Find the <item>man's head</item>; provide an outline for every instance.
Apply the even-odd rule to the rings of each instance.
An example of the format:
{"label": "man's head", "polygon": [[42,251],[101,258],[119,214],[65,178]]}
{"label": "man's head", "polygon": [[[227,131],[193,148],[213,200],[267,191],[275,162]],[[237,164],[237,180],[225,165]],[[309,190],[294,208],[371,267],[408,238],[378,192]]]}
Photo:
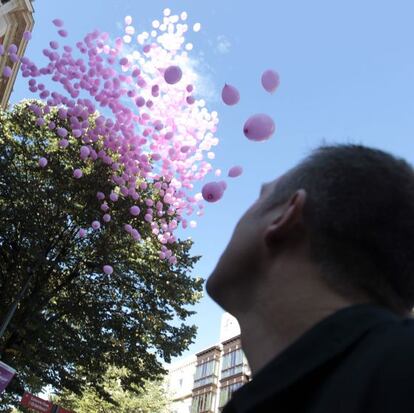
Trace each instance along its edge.
{"label": "man's head", "polygon": [[227,310],[234,311],[247,305],[249,297],[264,283],[275,286],[273,293],[277,299],[278,286],[290,281],[284,275],[288,268],[301,268],[301,263],[307,262],[315,268],[325,284],[339,295],[349,298],[363,297],[401,313],[408,312],[414,305],[414,173],[412,167],[406,162],[382,151],[355,145],[339,145],[320,147],[297,166],[278,179],[263,186],[260,197],[243,216],[237,225],[232,238],[207,284],[207,290],[214,299]]}

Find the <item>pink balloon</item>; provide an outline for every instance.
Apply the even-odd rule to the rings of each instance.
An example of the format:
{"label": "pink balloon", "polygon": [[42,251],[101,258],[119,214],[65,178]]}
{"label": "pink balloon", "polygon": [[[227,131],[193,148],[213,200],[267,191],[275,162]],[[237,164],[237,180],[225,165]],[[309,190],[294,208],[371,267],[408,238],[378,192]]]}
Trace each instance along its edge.
{"label": "pink balloon", "polygon": [[221,184],[217,182],[208,182],[210,183],[205,184],[202,189],[202,194],[203,198],[208,202],[212,202],[210,203],[216,202],[222,198],[224,190]]}
{"label": "pink balloon", "polygon": [[240,99],[240,95],[238,90],[233,86],[226,83],[222,90],[222,99],[225,104],[230,105],[234,105],[238,103]]}
{"label": "pink balloon", "polygon": [[58,19],[55,19],[51,22],[57,27],[62,27],[64,23],[62,20],[57,18]]}
{"label": "pink balloon", "polygon": [[58,127],[60,128],[57,128],[57,132],[58,136],[64,138],[66,137],[68,133],[66,129],[62,127]]}
{"label": "pink balloon", "polygon": [[165,81],[169,84],[175,84],[181,80],[182,76],[182,72],[180,67],[178,66],[172,65],[167,68],[164,73],[164,77]]}
{"label": "pink balloon", "polygon": [[135,99],[135,104],[139,107],[141,107],[145,105],[145,99],[141,96],[140,96]]}
{"label": "pink balloon", "polygon": [[82,238],[85,237],[86,233],[86,230],[82,228],[80,230],[79,228],[78,235],[78,236]]}
{"label": "pink balloon", "polygon": [[81,146],[80,150],[80,154],[82,158],[86,158],[90,153],[90,149],[86,146]]}
{"label": "pink balloon", "polygon": [[109,265],[104,265],[103,268],[103,272],[108,275],[111,275],[113,272],[113,267]]}
{"label": "pink balloon", "polygon": [[44,168],[47,164],[48,162],[46,158],[42,157],[38,160],[40,161],[38,162],[40,167]]}
{"label": "pink balloon", "polygon": [[58,42],[54,41],[52,41],[49,43],[51,48],[56,50],[57,48],[58,50],[59,46]]}
{"label": "pink balloon", "polygon": [[66,148],[69,144],[68,140],[66,139],[61,139],[59,142],[59,146],[63,147],[61,148]]}
{"label": "pink balloon", "polygon": [[77,179],[81,178],[83,175],[83,173],[81,169],[75,169],[73,172],[73,177]]}
{"label": "pink balloon", "polygon": [[280,81],[279,74],[275,71],[270,69],[265,71],[262,75],[261,80],[262,85],[264,89],[270,93],[272,93],[276,90],[280,83]]}
{"label": "pink balloon", "polygon": [[101,225],[100,222],[95,220],[96,221],[93,221],[91,225],[94,230],[95,230],[99,229]]}
{"label": "pink balloon", "polygon": [[274,133],[275,129],[275,125],[273,119],[269,116],[265,114],[257,114],[250,117],[244,124],[243,131],[246,137],[251,140],[256,141],[262,141],[267,139]]}
{"label": "pink balloon", "polygon": [[241,175],[243,171],[243,168],[240,166],[234,166],[231,168],[230,169],[228,173],[228,176],[233,178]]}
{"label": "pink balloon", "polygon": [[137,206],[132,206],[130,209],[130,214],[134,216],[135,216],[139,215],[140,211],[140,208]]}
{"label": "pink balloon", "polygon": [[7,66],[5,66],[3,70],[3,76],[7,78],[11,76],[12,75],[12,71],[11,67]]}

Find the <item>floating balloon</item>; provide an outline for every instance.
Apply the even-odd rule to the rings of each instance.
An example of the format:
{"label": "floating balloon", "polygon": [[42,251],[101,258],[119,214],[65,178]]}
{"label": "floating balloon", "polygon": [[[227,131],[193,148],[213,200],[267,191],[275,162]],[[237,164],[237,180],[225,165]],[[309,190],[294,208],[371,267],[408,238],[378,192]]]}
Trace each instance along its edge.
{"label": "floating balloon", "polygon": [[48,163],[47,159],[43,157],[41,157],[38,162],[40,167],[44,168]]}
{"label": "floating balloon", "polygon": [[257,114],[250,117],[244,124],[243,131],[246,137],[251,140],[256,141],[262,141],[267,139],[274,133],[275,129],[275,125],[273,119],[269,116],[265,114]]}
{"label": "floating balloon", "polygon": [[137,206],[132,206],[130,209],[130,214],[134,216],[135,216],[139,215],[140,211],[140,208]]}
{"label": "floating balloon", "polygon": [[202,196],[204,200],[211,203],[216,202],[222,198],[224,190],[222,185],[218,182],[210,182],[206,184],[205,184],[202,189]]}
{"label": "floating balloon", "polygon": [[104,265],[103,268],[103,272],[108,275],[111,275],[113,272],[113,267],[109,265]]}
{"label": "floating balloon", "polygon": [[234,166],[231,168],[230,169],[228,173],[228,176],[233,178],[241,175],[243,171],[243,168],[240,166]]}
{"label": "floating balloon", "polygon": [[238,103],[240,99],[240,95],[238,90],[233,86],[226,83],[222,90],[222,94],[221,94],[223,102],[228,105],[234,105]]}
{"label": "floating balloon", "polygon": [[52,23],[57,27],[62,27],[64,24],[63,20],[57,18],[53,20]]}
{"label": "floating balloon", "polygon": [[182,76],[182,72],[180,67],[178,66],[173,65],[168,67],[165,71],[164,76],[165,81],[169,84],[175,84],[181,80]]}
{"label": "floating balloon", "polygon": [[262,85],[267,92],[272,93],[276,90],[280,83],[280,79],[278,73],[275,71],[270,69],[265,71],[262,75],[261,80]]}
{"label": "floating balloon", "polygon": [[75,169],[73,172],[73,177],[77,179],[81,178],[83,175],[82,170],[80,169]]}
{"label": "floating balloon", "polygon": [[11,67],[7,66],[5,66],[3,70],[3,76],[7,78],[11,76],[12,75],[12,71]]}
{"label": "floating balloon", "polygon": [[[213,147],[219,143],[214,135],[217,129],[218,117],[216,112],[209,112],[201,96],[197,103],[193,94],[198,75],[191,66],[188,44],[185,40],[183,26],[172,19],[168,24],[168,30],[162,30],[161,23],[151,31],[151,41],[146,31],[137,35],[138,46],[129,45],[127,50],[122,49],[125,43],[130,43],[135,30],[128,15],[125,19],[125,32],[117,39],[110,39],[108,34],[95,30],[73,44],[60,45],[52,38],[43,52],[46,63],[40,66],[26,57],[19,59],[16,46],[12,45],[6,50],[12,63],[20,61],[23,78],[28,78],[28,89],[44,102],[29,106],[38,127],[46,127],[56,135],[61,150],[74,145],[84,163],[99,162],[108,166],[112,186],[97,194],[98,201],[104,201],[107,193],[107,202],[99,202],[98,207],[104,223],[116,221],[109,213],[110,203],[123,199],[134,223],[137,227],[147,226],[150,232],[159,242],[161,256],[174,266],[176,258],[169,246],[177,240],[174,232],[181,225],[184,229],[188,224],[183,214],[191,215],[202,206],[203,194],[192,195],[193,189],[213,168],[210,162],[214,157]],[[222,197],[226,184],[222,182],[202,187],[209,202],[215,202]],[[141,234],[129,224],[119,223],[135,241],[141,241]],[[59,36],[65,38],[67,34],[61,19],[55,19],[53,23]],[[12,76],[12,67],[3,69],[2,77]],[[78,179],[82,177],[82,168],[73,170],[73,176]],[[136,202],[142,198],[145,210],[141,211]],[[100,228],[100,221],[94,221],[91,225],[95,230]],[[50,118],[53,112],[58,111],[58,120]],[[48,163],[45,157],[38,165],[44,167]],[[86,236],[86,230],[80,228],[79,237]],[[0,55],[5,53],[4,47],[0,45]],[[27,41],[31,35],[27,33],[23,36]],[[44,84],[39,81],[40,77],[46,78]]]}

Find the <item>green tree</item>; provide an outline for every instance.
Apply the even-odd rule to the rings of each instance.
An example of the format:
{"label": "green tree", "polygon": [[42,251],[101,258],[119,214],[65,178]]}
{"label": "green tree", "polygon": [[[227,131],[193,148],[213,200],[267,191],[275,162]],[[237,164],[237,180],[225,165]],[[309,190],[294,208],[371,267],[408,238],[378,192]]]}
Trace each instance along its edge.
{"label": "green tree", "polygon": [[104,387],[111,396],[113,403],[103,400],[95,390],[90,387],[86,387],[81,396],[68,392],[63,392],[56,398],[55,403],[61,405],[78,413],[169,413],[170,401],[163,382],[161,378],[157,380],[145,380],[143,387],[132,386],[132,390],[124,390],[121,385],[121,379],[128,376],[128,370],[115,368],[111,367],[104,376],[105,383]]}
{"label": "green tree", "polygon": [[[70,145],[66,150],[59,148],[57,135],[46,127],[36,126],[36,118],[28,106],[34,101],[25,101],[8,111],[0,111],[0,320],[1,322],[28,276],[28,268],[35,275],[0,344],[0,358],[18,370],[18,374],[3,396],[3,402],[14,399],[26,389],[36,392],[46,385],[80,394],[86,385],[95,390],[99,396],[109,400],[110,396],[105,389],[103,377],[109,365],[119,368],[128,367],[130,373],[121,378],[121,386],[126,392],[163,372],[159,359],[169,361],[172,356],[179,355],[193,340],[197,328],[185,324],[186,318],[193,313],[185,306],[195,304],[201,296],[202,279],[191,277],[190,271],[198,258],[190,256],[191,240],[180,241],[171,246],[179,262],[173,266],[158,258],[159,243],[149,228],[136,217],[134,225],[142,234],[143,242],[138,243],[126,235],[121,223],[132,221],[128,211],[132,200],[122,197],[110,204],[112,220],[83,239],[78,236],[79,227],[88,228],[93,220],[99,219],[99,202],[95,196],[98,189],[108,194],[112,187],[110,167],[101,161],[85,163],[79,159],[80,140],[69,136]],[[59,126],[66,126],[53,109],[46,117],[46,124],[52,120]],[[150,183],[139,199],[158,196],[155,187]],[[84,173],[83,179],[72,179],[72,171],[81,166]],[[112,264],[115,270],[111,276],[102,273],[103,264]],[[39,168],[38,158],[47,152],[47,168]]]}

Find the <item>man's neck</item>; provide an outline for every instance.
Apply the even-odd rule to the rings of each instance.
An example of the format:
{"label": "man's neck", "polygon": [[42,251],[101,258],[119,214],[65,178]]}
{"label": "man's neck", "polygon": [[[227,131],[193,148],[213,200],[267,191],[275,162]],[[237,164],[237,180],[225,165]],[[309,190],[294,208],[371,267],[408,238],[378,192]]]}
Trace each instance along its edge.
{"label": "man's neck", "polygon": [[[273,300],[267,300],[263,297],[255,301],[254,307],[240,314],[234,314],[240,323],[242,345],[252,371],[253,376],[268,363],[282,352],[308,330],[325,318],[343,308],[348,307],[356,303],[342,298],[332,293],[318,294],[317,288],[296,296],[293,300],[288,298],[277,303]],[[285,297],[289,297],[287,291]]]}

